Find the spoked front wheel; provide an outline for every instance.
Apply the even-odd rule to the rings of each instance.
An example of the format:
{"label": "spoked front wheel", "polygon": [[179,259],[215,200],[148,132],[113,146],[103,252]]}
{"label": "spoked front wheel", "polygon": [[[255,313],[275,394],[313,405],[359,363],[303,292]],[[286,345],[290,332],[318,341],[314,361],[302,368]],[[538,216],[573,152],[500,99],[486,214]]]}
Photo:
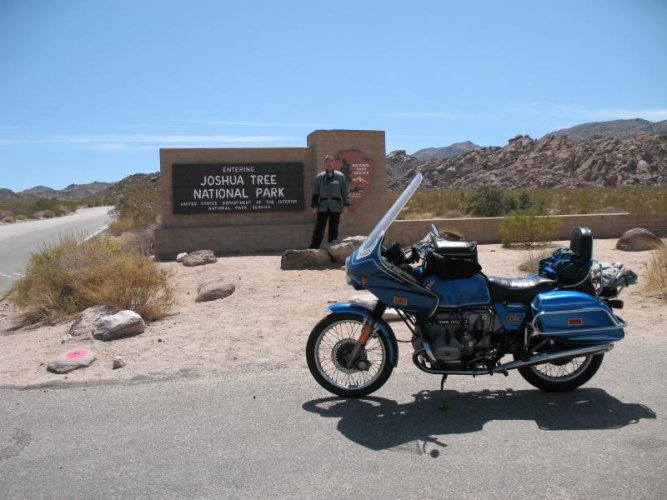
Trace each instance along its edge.
{"label": "spoked front wheel", "polygon": [[533,386],[545,391],[556,392],[560,392],[569,391],[577,388],[585,383],[593,377],[598,370],[604,358],[604,354],[596,354],[536,365],[521,368],[517,369],[524,379]]}
{"label": "spoked front wheel", "polygon": [[331,314],[318,323],[313,329],[307,342],[306,355],[309,370],[317,382],[328,391],[343,397],[359,397],[367,395],[380,388],[391,375],[393,368],[388,354],[389,350],[387,341],[379,334],[373,333],[362,351],[356,366],[348,367],[348,361],[362,330],[363,317],[351,314]]}

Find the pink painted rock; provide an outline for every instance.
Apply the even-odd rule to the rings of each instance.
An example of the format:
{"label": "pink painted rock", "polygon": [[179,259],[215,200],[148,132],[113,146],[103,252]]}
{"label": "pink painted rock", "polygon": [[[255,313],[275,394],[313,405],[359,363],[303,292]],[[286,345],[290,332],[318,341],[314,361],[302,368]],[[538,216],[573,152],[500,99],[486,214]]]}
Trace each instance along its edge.
{"label": "pink painted rock", "polygon": [[87,349],[81,348],[75,348],[65,352],[48,362],[47,366],[47,370],[54,373],[61,374],[68,373],[77,369],[89,366],[96,358],[95,353]]}

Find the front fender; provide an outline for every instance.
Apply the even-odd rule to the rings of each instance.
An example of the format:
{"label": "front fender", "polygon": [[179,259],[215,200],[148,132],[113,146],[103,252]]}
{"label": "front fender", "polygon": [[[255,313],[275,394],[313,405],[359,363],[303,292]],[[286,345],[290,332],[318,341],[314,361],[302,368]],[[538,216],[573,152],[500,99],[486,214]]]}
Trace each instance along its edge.
{"label": "front fender", "polygon": [[[388,355],[392,366],[396,367],[398,363],[398,347],[395,335],[392,329],[386,321],[382,318],[377,321],[377,326],[382,336],[387,342],[389,351]],[[371,316],[372,308],[358,303],[338,303],[330,306],[327,308],[333,313],[343,313],[357,315],[365,319]]]}

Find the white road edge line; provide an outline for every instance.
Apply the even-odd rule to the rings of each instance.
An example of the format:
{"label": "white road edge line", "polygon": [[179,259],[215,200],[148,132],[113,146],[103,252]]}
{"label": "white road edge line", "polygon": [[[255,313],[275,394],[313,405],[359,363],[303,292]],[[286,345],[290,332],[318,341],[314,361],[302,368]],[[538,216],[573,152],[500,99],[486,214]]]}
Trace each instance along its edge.
{"label": "white road edge line", "polygon": [[104,231],[105,230],[109,227],[109,224],[106,225],[102,227],[94,233],[90,235],[83,240],[83,242],[85,242],[93,238]]}

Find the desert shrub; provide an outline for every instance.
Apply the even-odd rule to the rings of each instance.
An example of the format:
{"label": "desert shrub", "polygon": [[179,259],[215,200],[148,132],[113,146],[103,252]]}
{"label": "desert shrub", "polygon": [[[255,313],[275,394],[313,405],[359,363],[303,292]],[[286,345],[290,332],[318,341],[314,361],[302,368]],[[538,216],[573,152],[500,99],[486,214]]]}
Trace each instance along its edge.
{"label": "desert shrub", "polygon": [[[547,189],[542,188],[515,190],[498,190],[490,195],[471,189],[426,189],[418,191],[401,214],[401,218],[408,218],[412,212],[433,213],[437,217],[443,217],[450,209],[474,215],[482,215],[481,212],[502,215],[510,210],[514,204],[516,209],[538,208],[541,212],[562,215],[571,214],[604,213],[609,211],[609,207],[613,207],[615,211],[644,214],[667,213],[667,186],[625,186],[612,188],[595,187]],[[391,195],[392,202],[399,194],[393,191]],[[492,206],[492,210],[482,210],[488,204]],[[475,208],[480,204],[480,209]]]}
{"label": "desert shrub", "polygon": [[481,187],[471,200],[468,209],[471,214],[486,217],[501,216],[504,212],[503,195],[501,191],[498,189],[490,187]]}
{"label": "desert shrub", "polygon": [[142,229],[144,230],[127,231],[120,234],[119,239],[125,252],[135,254],[143,255],[147,257],[153,254],[154,244],[154,229]]}
{"label": "desert shrub", "polygon": [[647,272],[647,278],[644,287],[647,292],[655,294],[660,298],[667,301],[667,247],[663,247],[654,253],[649,262]]}
{"label": "desert shrub", "polygon": [[525,259],[519,264],[518,269],[523,272],[528,273],[533,273],[538,272],[539,268],[539,262],[544,259],[552,256],[552,250],[538,250],[540,251],[531,250],[527,255]]}
{"label": "desert shrub", "polygon": [[51,210],[40,210],[42,211],[35,212],[33,215],[34,218],[39,219],[48,219],[56,217],[56,213]]}
{"label": "desert shrub", "polygon": [[91,304],[110,305],[120,310],[129,309],[138,313],[146,320],[150,321],[162,318],[166,313],[173,302],[173,291],[169,285],[166,273],[160,270],[154,262],[138,254],[122,254],[106,260],[86,277],[86,285],[82,290],[82,297]]}
{"label": "desert shrub", "polygon": [[56,217],[66,215],[73,212],[77,209],[86,204],[86,202],[82,200],[73,201],[69,200],[45,199],[28,200],[18,199],[13,200],[6,200],[0,203],[0,213],[9,212],[14,215],[16,220],[21,220]]}
{"label": "desert shrub", "polygon": [[139,254],[125,254],[119,241],[109,237],[97,237],[79,244],[74,237],[66,237],[56,244],[46,245],[38,252],[32,255],[23,278],[17,282],[11,299],[24,310],[22,315],[25,323],[53,322],[64,319],[93,305],[109,305],[119,309],[132,309],[148,320],[154,320],[164,315],[171,304],[173,293],[166,276],[154,262]]}
{"label": "desert shrub", "polygon": [[526,210],[532,207],[533,205],[530,195],[527,191],[523,191],[519,193],[517,207],[520,210]]}
{"label": "desert shrub", "polygon": [[153,227],[157,224],[160,204],[159,185],[146,178],[133,176],[122,181],[119,193],[114,202],[115,207],[114,214],[117,220],[109,227],[113,234],[119,234],[124,231],[145,229]]}
{"label": "desert shrub", "polygon": [[510,211],[516,210],[518,206],[517,201],[511,194],[505,193],[501,190],[493,187],[486,186],[479,189],[471,198],[467,211],[473,215],[484,217],[490,217],[501,216]]}
{"label": "desert shrub", "polygon": [[557,237],[559,228],[562,221],[557,218],[540,215],[539,211],[535,209],[528,209],[530,210],[516,212],[512,215],[505,217],[500,225],[500,232],[502,245],[506,247],[514,245],[531,246],[538,244],[543,244],[551,241]]}

